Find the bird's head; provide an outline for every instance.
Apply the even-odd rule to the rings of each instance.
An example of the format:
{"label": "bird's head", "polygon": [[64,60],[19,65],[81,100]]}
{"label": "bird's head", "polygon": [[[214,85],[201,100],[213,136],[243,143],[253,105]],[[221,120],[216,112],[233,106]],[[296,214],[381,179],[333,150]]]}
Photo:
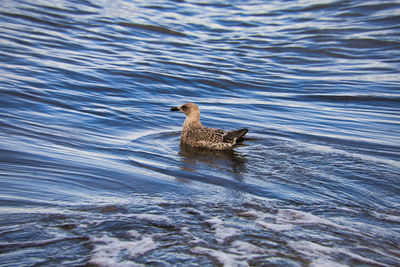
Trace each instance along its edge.
{"label": "bird's head", "polygon": [[197,105],[193,103],[186,103],[179,107],[174,107],[169,110],[172,111],[179,111],[183,113],[187,116],[192,116],[199,115],[200,112],[199,109]]}

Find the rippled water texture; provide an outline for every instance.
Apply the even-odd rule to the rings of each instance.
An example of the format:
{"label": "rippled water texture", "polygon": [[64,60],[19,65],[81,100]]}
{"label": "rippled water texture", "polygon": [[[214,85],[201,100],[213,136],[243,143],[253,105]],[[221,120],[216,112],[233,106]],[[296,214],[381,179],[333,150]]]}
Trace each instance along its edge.
{"label": "rippled water texture", "polygon": [[[0,9],[0,266],[172,266],[400,266],[400,6],[398,1],[115,1],[94,0],[46,1],[2,0]],[[203,125],[227,129],[249,128],[245,145],[228,152],[198,151],[179,147],[179,136],[184,114],[168,112],[170,108],[186,102],[194,102],[200,105]]]}

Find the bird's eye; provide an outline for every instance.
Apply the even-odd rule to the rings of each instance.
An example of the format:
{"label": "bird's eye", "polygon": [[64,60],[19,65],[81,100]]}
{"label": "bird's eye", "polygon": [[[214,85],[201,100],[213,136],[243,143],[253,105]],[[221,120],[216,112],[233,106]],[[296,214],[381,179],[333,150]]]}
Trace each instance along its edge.
{"label": "bird's eye", "polygon": [[186,110],[187,108],[186,104],[185,106],[184,104],[182,107],[183,110]]}

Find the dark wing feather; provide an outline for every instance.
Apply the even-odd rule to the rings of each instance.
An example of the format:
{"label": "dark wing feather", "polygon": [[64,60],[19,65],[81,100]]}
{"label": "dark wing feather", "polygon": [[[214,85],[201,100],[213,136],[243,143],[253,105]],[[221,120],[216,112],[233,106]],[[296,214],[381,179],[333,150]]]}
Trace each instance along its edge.
{"label": "dark wing feather", "polygon": [[241,130],[236,130],[230,131],[225,134],[223,138],[223,142],[232,143],[236,143],[237,141],[241,141],[243,137],[248,131],[248,129],[239,129]]}

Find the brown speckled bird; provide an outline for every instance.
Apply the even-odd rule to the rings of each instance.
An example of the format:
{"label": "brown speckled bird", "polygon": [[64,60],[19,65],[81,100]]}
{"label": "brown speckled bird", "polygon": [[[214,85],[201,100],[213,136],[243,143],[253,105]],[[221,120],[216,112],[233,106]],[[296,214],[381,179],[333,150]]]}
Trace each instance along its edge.
{"label": "brown speckled bird", "polygon": [[180,111],[186,115],[186,118],[183,125],[181,135],[181,144],[199,148],[205,148],[219,150],[225,150],[232,149],[238,142],[243,140],[243,136],[249,131],[247,129],[243,129],[231,131],[226,131],[219,129],[205,127],[201,124],[200,119],[200,111],[197,105],[193,103],[187,103],[179,107],[174,107],[169,111]]}

